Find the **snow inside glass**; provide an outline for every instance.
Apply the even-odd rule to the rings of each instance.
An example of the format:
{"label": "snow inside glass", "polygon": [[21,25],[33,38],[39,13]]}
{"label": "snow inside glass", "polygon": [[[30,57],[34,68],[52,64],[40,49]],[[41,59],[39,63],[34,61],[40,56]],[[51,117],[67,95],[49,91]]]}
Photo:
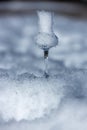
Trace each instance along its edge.
{"label": "snow inside glass", "polygon": [[[45,7],[43,3],[44,12],[43,11],[37,15],[37,5],[35,10],[28,13],[23,12],[19,14],[9,15],[0,15],[0,130],[46,130],[86,130],[87,128],[87,22],[86,18],[82,18],[65,14],[58,12],[57,8],[65,5],[51,4],[50,11],[45,10]],[[32,10],[31,7],[32,3],[30,4],[26,3],[26,4],[20,6],[20,8],[28,9],[28,7]],[[48,60],[44,64],[44,59],[48,54]],[[19,6],[15,5],[15,8],[11,8],[16,11]],[[43,76],[45,71],[49,76]],[[44,26],[44,19],[46,18],[45,22],[46,22]],[[47,18],[49,19],[49,23],[47,23]],[[41,17],[46,14],[48,16]],[[50,5],[46,3],[47,7]],[[4,8],[7,6],[3,4]],[[9,8],[13,7],[12,4]],[[45,46],[42,44],[45,43]],[[38,23],[40,24],[38,27]]]}

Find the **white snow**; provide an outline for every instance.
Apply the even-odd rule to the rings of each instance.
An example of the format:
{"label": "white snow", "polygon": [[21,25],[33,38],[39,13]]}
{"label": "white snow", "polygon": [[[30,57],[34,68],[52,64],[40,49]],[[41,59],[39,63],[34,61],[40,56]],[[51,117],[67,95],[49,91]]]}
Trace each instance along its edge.
{"label": "white snow", "polygon": [[[47,115],[49,115],[51,111],[57,109],[58,106],[63,95],[62,83],[56,79],[52,79],[52,80],[49,79],[47,80],[43,78],[37,78],[35,79],[28,79],[23,81],[23,79],[22,79],[19,81],[9,80],[9,81],[5,79],[0,81],[0,116],[1,116],[0,118],[4,120],[5,122],[9,121],[13,119],[17,121],[25,120],[29,121],[41,118],[43,118]],[[45,81],[45,85],[44,83]],[[55,83],[52,83],[53,82]]]}
{"label": "white snow", "polygon": [[[0,130],[43,130],[78,130],[76,129],[83,130],[87,130],[87,69],[87,25],[87,21],[81,20],[77,20],[70,18],[56,15],[54,21],[54,31],[59,38],[59,44],[56,48],[50,49],[49,56],[49,67],[50,77],[47,79],[43,77],[44,64],[43,57],[43,51],[37,47],[34,41],[34,37],[36,36],[38,28],[37,24],[38,22],[37,17],[34,15],[27,16],[18,16],[0,17],[0,44],[2,48],[0,48]],[[20,40],[23,38],[23,41]]]}

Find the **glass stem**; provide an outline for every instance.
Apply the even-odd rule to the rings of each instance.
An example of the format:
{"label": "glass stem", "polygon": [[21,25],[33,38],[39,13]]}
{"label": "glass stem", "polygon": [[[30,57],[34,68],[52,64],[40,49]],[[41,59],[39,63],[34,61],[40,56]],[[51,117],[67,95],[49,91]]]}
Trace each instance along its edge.
{"label": "glass stem", "polygon": [[48,73],[48,50],[44,50],[44,57],[45,69],[44,74],[46,78],[49,76]]}

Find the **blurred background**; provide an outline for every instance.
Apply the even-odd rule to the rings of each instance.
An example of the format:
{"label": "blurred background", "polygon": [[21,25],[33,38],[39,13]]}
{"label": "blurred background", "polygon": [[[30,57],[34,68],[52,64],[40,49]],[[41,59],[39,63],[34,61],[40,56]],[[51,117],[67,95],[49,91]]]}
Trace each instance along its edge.
{"label": "blurred background", "polygon": [[0,71],[4,73],[4,69],[7,72],[16,73],[21,74],[27,72],[36,74],[41,73],[44,69],[43,55],[43,51],[39,48],[36,46],[34,38],[37,35],[38,31],[38,23],[37,10],[45,10],[54,12],[54,30],[55,34],[59,37],[59,45],[55,48],[50,49],[49,60],[50,64],[50,71],[51,69],[55,72],[58,72],[54,70],[58,68],[58,66],[64,65],[63,68],[68,67],[87,68],[87,56],[86,58],[87,52],[87,0],[76,0],[74,1],[70,0],[68,1],[64,0],[56,1],[58,0],[52,1],[53,0],[43,1],[37,1],[14,0],[10,0],[6,1],[2,0],[0,4]]}
{"label": "blurred background", "polygon": [[54,1],[52,2],[56,1],[59,2],[57,1],[63,2],[67,2],[65,1],[70,2],[87,2],[87,0],[0,0],[1,2],[6,1],[21,1],[25,2],[26,1],[37,1],[35,2],[40,1]]}

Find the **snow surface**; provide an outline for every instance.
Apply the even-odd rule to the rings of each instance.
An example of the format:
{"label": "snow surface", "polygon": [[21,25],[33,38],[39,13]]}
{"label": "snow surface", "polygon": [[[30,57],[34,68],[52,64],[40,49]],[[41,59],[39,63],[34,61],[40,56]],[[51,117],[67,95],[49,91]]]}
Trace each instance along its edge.
{"label": "snow surface", "polygon": [[34,15],[27,16],[26,14],[22,16],[0,16],[0,130],[26,130],[43,130],[78,130],[76,129],[83,130],[87,130],[87,38],[87,21],[81,20],[76,20],[72,18],[65,17],[57,15],[55,15],[54,24],[54,30],[56,34],[59,38],[59,45],[55,48],[50,49],[49,56],[49,71],[50,77],[48,78],[43,77],[44,69],[43,51],[36,46],[34,39],[37,33],[38,28],[37,23],[37,17]]}

